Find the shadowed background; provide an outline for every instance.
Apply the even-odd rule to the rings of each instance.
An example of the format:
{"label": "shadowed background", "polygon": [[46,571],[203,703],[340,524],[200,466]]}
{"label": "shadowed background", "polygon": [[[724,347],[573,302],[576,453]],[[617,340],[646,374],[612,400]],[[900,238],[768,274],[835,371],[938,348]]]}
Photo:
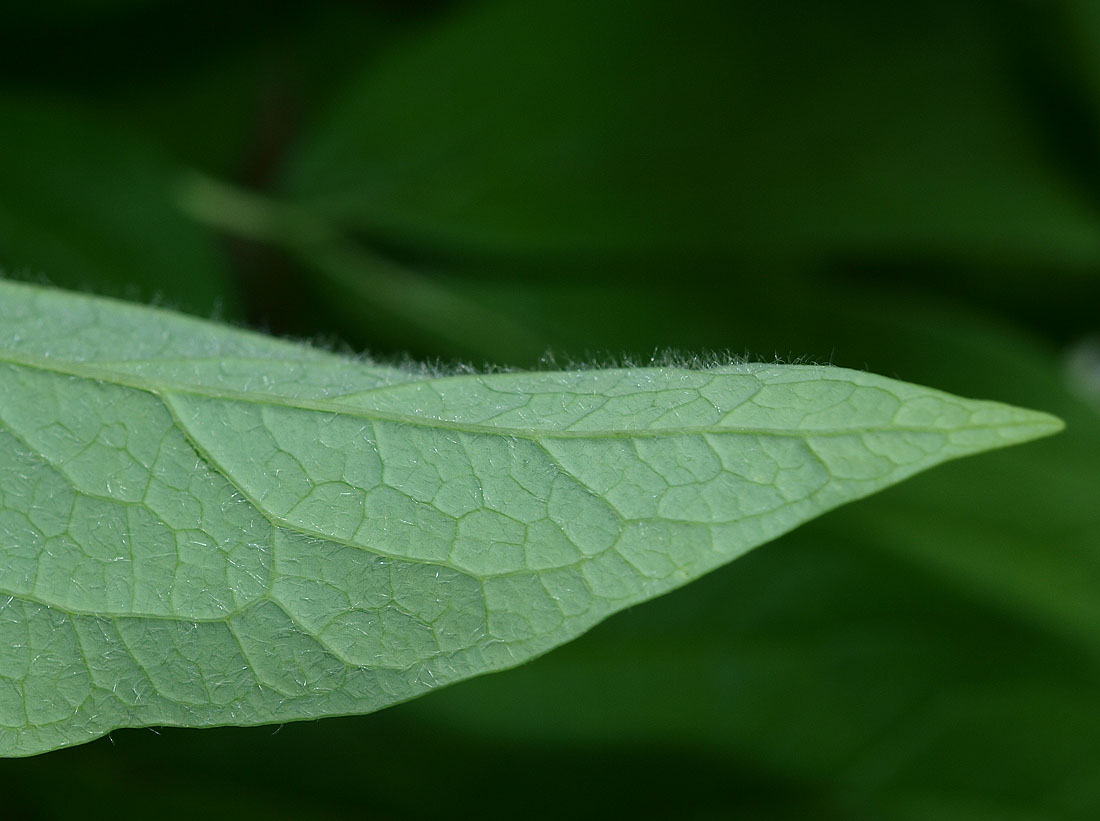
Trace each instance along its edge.
{"label": "shadowed background", "polygon": [[945,466],[822,518],[673,594],[622,614],[538,661],[369,716],[251,729],[123,731],[87,746],[0,765],[5,818],[71,818],[74,799],[118,817],[377,818],[586,816],[909,819],[1096,819],[1100,814],[1100,5],[1088,0],[916,0],[912,3],[607,0],[295,3],[73,0],[0,9],[0,265],[8,276],[148,302],[380,356],[525,367],[722,351],[767,359],[804,357],[1059,414],[1069,425],[1059,437]]}

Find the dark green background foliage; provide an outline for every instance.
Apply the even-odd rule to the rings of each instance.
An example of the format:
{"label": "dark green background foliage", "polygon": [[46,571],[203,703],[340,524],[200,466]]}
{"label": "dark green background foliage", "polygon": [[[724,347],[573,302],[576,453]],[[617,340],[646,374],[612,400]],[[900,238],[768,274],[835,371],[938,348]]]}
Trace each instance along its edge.
{"label": "dark green background foliage", "polygon": [[99,804],[119,818],[221,816],[266,818],[619,816],[904,819],[1100,818],[1100,50],[1100,5],[1088,0],[943,0],[937,3],[656,1],[256,3],[88,1],[5,5],[0,13],[0,263],[9,275],[168,305],[294,336],[328,340],[381,355],[521,366],[625,356],[644,363],[664,349],[810,358],[1057,413],[1070,427],[1056,438],[946,466],[819,520],[674,594],[623,614],[539,661],[370,716],[258,729],[124,731],[87,746],[0,765],[4,818],[62,818]]}

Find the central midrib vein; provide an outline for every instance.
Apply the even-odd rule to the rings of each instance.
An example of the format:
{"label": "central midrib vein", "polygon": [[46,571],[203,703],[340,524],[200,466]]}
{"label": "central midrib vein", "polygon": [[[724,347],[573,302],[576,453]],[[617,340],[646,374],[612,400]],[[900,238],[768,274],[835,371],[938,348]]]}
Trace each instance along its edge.
{"label": "central midrib vein", "polygon": [[[958,430],[990,430],[1017,427],[1034,427],[1038,422],[987,424],[968,424],[959,428],[945,429],[926,426],[900,426],[892,425],[829,429],[791,430],[726,426],[701,426],[677,428],[653,428],[594,431],[515,428],[476,423],[458,422],[412,414],[402,414],[362,408],[332,400],[274,397],[254,392],[212,389],[208,386],[159,380],[140,379],[133,375],[91,365],[16,354],[4,350],[0,355],[0,363],[65,375],[124,387],[161,397],[173,394],[189,395],[207,399],[232,401],[340,415],[372,421],[411,425],[426,428],[521,439],[611,439],[656,438],[683,435],[737,435],[797,438],[847,436],[874,433],[936,433],[945,435]],[[412,384],[404,381],[392,387],[396,388]]]}

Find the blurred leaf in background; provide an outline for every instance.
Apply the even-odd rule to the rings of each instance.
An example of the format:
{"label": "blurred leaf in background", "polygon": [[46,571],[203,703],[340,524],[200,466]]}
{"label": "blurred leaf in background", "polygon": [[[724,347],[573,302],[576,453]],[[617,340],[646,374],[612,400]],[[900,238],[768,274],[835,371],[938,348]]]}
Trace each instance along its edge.
{"label": "blurred leaf in background", "polygon": [[172,193],[181,169],[152,144],[61,108],[0,98],[0,243],[4,269],[67,287],[94,290],[145,301],[156,298],[193,311],[236,310],[237,295],[231,275],[212,238],[188,220],[175,205]]}
{"label": "blurred leaf in background", "polygon": [[656,349],[801,356],[1057,413],[1069,426],[1059,438],[945,467],[815,523],[677,593],[621,615],[539,661],[370,716],[269,729],[114,733],[114,739],[0,767],[11,817],[70,816],[57,773],[88,803],[109,804],[118,817],[218,815],[311,818],[632,814],[669,817],[933,819],[1092,819],[1100,815],[1100,417],[1081,359],[1100,329],[1100,15],[1090,0],[930,0],[890,5],[867,2],[486,2],[220,4],[116,1],[0,10],[0,264],[8,274],[214,311],[286,334],[328,337],[381,354],[534,366],[547,351],[561,359],[649,358]]}

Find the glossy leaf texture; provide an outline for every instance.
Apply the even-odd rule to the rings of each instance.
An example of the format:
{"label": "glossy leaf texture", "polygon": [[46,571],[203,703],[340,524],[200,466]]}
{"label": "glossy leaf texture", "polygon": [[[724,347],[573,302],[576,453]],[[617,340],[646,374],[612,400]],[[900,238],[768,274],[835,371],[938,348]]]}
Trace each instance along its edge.
{"label": "glossy leaf texture", "polygon": [[516,665],[575,637],[612,613],[671,590],[840,504],[872,493],[942,461],[1054,433],[1062,426],[1051,416],[835,367],[764,364],[447,375],[384,366],[148,308],[0,281],[0,755],[27,755],[86,741],[122,726],[260,724],[376,710],[463,678]]}

